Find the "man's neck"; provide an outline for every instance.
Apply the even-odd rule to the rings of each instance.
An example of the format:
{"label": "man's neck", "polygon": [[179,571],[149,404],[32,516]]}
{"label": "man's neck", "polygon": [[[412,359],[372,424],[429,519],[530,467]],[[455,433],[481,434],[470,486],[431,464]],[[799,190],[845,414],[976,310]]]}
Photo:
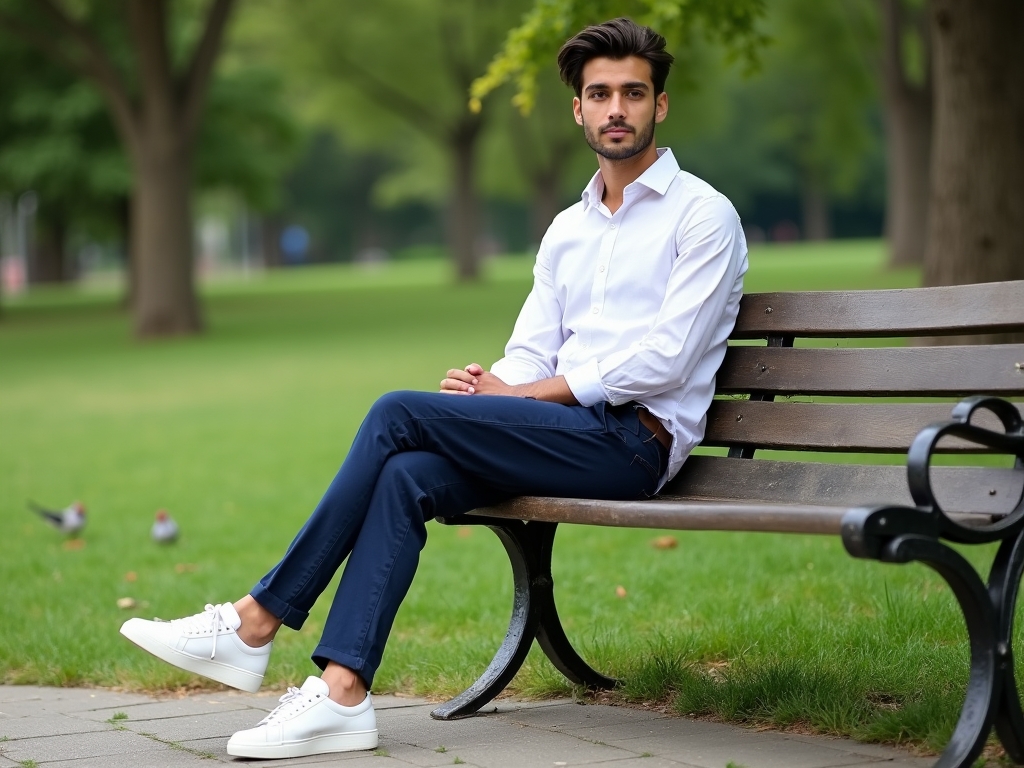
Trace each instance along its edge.
{"label": "man's neck", "polygon": [[613,214],[622,206],[624,189],[638,178],[659,159],[656,146],[653,141],[648,148],[641,154],[622,160],[611,160],[598,154],[598,162],[604,186],[602,201]]}

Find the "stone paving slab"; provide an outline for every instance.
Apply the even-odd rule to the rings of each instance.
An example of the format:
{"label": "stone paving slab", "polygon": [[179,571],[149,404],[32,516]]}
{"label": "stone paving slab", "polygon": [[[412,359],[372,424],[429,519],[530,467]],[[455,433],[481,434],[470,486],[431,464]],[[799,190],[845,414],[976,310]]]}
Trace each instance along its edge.
{"label": "stone paving slab", "polygon": [[270,761],[237,759],[226,754],[227,739],[235,731],[253,726],[278,703],[278,694],[249,694],[221,691],[159,697],[95,690],[0,686],[0,768],[13,768],[33,763],[41,768],[167,768],[221,764],[280,768],[339,765],[355,768],[437,768],[455,764],[456,757],[467,768],[546,768],[596,766],[603,768],[724,768],[730,761],[745,768],[841,768],[863,766],[894,768],[928,768],[936,758],[918,758],[903,750],[840,739],[759,730],[669,716],[656,712],[562,700],[538,702],[500,701],[487,707],[487,714],[450,722],[433,721],[428,715],[434,705],[420,699],[392,696],[374,696],[381,742],[378,750]]}

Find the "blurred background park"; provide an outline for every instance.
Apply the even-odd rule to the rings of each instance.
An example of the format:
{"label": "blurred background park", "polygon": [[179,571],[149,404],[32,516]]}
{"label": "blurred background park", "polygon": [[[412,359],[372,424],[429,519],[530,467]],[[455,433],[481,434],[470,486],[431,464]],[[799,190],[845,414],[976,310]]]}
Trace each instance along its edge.
{"label": "blurred background park", "polygon": [[[0,624],[0,681],[163,689],[204,685],[126,646],[116,629],[129,615],[176,617],[243,594],[276,559],[332,477],[368,405],[385,390],[434,388],[445,368],[497,359],[529,287],[534,249],[555,213],[576,201],[597,165],[571,117],[571,92],[558,81],[553,59],[560,43],[585,24],[625,14],[663,31],[677,60],[668,83],[671,113],[656,133],[684,167],[725,193],[739,210],[751,249],[748,291],[903,287],[1024,278],[1024,60],[1017,55],[1024,14],[1013,0],[594,0],[238,0],[0,0],[0,521],[0,576],[9,587]],[[925,572],[849,560],[837,540],[759,535],[680,534],[676,546],[651,552],[651,532],[567,530],[559,534],[556,573],[564,622],[598,668],[624,678],[623,696],[701,714],[941,747],[955,722],[967,676],[965,634],[948,593]],[[473,682],[504,634],[511,583],[498,542],[481,529],[434,526],[412,594],[401,612],[376,688],[446,696]],[[283,634],[267,677],[273,687],[301,679],[327,608],[322,604],[301,633]],[[48,529],[25,509],[29,499],[56,507],[83,500],[89,524],[75,540]],[[512,688],[521,694],[565,694],[569,687],[543,659],[532,659]],[[177,544],[159,547],[147,537],[153,512],[166,507],[182,526]]]}

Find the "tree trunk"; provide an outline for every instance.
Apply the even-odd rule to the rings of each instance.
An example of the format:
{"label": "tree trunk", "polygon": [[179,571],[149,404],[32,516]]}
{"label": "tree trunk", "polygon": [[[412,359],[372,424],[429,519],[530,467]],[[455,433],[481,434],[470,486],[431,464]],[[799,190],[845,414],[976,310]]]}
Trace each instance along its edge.
{"label": "tree trunk", "polygon": [[803,231],[804,240],[817,241],[826,240],[831,237],[827,198],[824,187],[818,178],[813,174],[808,172],[804,176],[801,192]]}
{"label": "tree trunk", "polygon": [[455,262],[457,276],[460,281],[471,281],[479,278],[479,261],[476,241],[479,229],[479,203],[477,198],[475,182],[475,166],[477,143],[481,125],[480,120],[474,115],[457,126],[451,142],[453,183],[452,194],[447,220],[448,245]]}
{"label": "tree trunk", "polygon": [[933,41],[936,104],[929,225],[924,277],[928,286],[1024,279],[1024,131],[1024,57],[1019,56],[1020,33],[1024,26],[1024,5],[1017,0],[977,0],[969,4],[953,0],[934,0]]}
{"label": "tree trunk", "polygon": [[132,237],[130,247],[136,269],[133,306],[136,334],[142,338],[196,333],[203,330],[195,291],[191,203],[191,149],[173,126],[155,121],[144,129],[134,158],[135,182],[132,201]]}
{"label": "tree trunk", "polygon": [[561,211],[560,191],[562,178],[563,164],[558,162],[554,162],[542,170],[537,171],[531,175],[532,199],[530,214],[531,244],[538,246],[557,213]]}
{"label": "tree trunk", "polygon": [[132,228],[131,197],[125,195],[118,198],[114,204],[114,213],[118,229],[118,234],[123,252],[124,286],[124,292],[122,300],[122,307],[130,311],[134,308],[135,298],[138,294],[137,283],[138,270],[131,232]]}
{"label": "tree trunk", "polygon": [[[910,82],[905,72],[902,44],[904,29],[900,0],[884,0],[882,10],[885,53],[883,67],[887,157],[887,177],[886,230],[890,253],[890,267],[898,267],[923,264],[927,233],[929,186],[933,123],[930,66],[926,60],[924,82],[918,86]],[[929,46],[924,45],[926,56]]]}
{"label": "tree trunk", "polygon": [[66,256],[67,225],[62,216],[51,216],[38,227],[35,249],[30,256],[29,283],[34,284],[67,282],[72,276],[65,258]]}
{"label": "tree trunk", "polygon": [[280,240],[283,227],[280,214],[266,214],[261,221],[260,238],[262,263],[265,268],[275,268],[282,267],[284,263],[280,246]]}

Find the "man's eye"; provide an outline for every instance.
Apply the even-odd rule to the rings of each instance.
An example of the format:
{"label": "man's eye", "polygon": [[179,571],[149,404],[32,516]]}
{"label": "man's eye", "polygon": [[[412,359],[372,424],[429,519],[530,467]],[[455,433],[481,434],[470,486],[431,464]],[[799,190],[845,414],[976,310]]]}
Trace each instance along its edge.
{"label": "man's eye", "polygon": [[644,94],[643,92],[636,90],[632,91],[630,91],[628,95],[633,98],[643,98]]}

